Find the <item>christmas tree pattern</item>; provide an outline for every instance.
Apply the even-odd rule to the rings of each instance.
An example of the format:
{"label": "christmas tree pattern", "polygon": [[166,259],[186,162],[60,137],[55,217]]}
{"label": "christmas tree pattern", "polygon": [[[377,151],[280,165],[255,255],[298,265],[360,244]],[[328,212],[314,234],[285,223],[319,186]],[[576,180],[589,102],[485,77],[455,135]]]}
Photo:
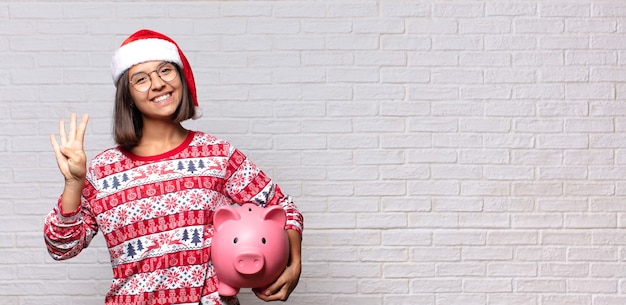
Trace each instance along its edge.
{"label": "christmas tree pattern", "polygon": [[184,241],[190,240],[189,239],[188,233],[187,229],[183,229],[185,230],[183,231],[181,240]]}
{"label": "christmas tree pattern", "polygon": [[135,250],[132,244],[133,243],[128,243],[127,250],[127,256],[131,257],[131,259],[132,257],[133,259],[136,254]]}
{"label": "christmas tree pattern", "polygon": [[141,240],[138,240],[137,243],[137,249],[138,251],[142,251],[144,248],[142,243]]}
{"label": "christmas tree pattern", "polygon": [[192,160],[190,160],[188,164],[187,172],[188,171],[192,173],[196,171],[197,171],[197,170]]}
{"label": "christmas tree pattern", "polygon": [[118,179],[117,176],[113,176],[112,183],[111,187],[117,189],[121,186],[121,184]]}
{"label": "christmas tree pattern", "polygon": [[195,246],[202,241],[201,238],[200,234],[198,230],[199,229],[194,229],[191,242],[194,243]]}

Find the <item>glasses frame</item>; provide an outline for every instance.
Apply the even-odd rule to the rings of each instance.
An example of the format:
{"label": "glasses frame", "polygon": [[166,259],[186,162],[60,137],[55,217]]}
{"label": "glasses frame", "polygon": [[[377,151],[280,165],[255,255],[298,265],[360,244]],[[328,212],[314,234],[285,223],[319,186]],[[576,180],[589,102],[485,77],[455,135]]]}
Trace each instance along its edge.
{"label": "glasses frame", "polygon": [[[148,92],[152,86],[152,73],[156,73],[160,80],[166,83],[169,83],[173,81],[177,78],[179,74],[178,69],[175,63],[164,61],[158,65],[156,69],[149,72],[138,72],[129,77],[129,84],[135,91],[143,93]],[[131,80],[134,76],[142,73],[147,75],[149,84],[145,90],[140,90],[136,87],[138,82],[132,82]],[[174,73],[174,77],[168,81],[163,79],[163,78],[159,72],[167,64],[172,65],[172,73]]]}

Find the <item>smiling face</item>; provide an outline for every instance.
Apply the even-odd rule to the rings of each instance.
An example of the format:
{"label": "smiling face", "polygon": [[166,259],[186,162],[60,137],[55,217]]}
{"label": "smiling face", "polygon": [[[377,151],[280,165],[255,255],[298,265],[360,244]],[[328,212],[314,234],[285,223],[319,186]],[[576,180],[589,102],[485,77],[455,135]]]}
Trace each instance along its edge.
{"label": "smiling face", "polygon": [[[134,89],[133,85],[129,86],[131,96],[137,108],[145,118],[164,119],[171,119],[174,114],[181,103],[183,91],[180,75],[178,75],[172,80],[168,82],[162,80],[158,73],[162,67],[163,61],[149,61],[132,66],[128,71],[129,79],[132,81],[134,77],[142,72],[148,74],[151,84],[147,91],[143,92]],[[169,73],[178,73],[175,69]]]}

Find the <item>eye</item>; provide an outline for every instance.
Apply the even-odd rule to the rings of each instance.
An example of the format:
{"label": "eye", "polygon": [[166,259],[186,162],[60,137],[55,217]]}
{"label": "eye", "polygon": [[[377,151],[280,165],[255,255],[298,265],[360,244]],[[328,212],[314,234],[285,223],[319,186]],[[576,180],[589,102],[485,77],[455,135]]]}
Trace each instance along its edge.
{"label": "eye", "polygon": [[169,74],[172,70],[172,68],[168,66],[164,67],[162,67],[159,72],[160,74],[165,75]]}
{"label": "eye", "polygon": [[261,238],[263,239],[261,240],[263,244],[266,244],[266,239],[265,238]]}
{"label": "eye", "polygon": [[140,84],[145,83],[148,79],[147,75],[145,74],[139,74],[141,75],[136,75],[132,78],[131,83],[136,84]]}
{"label": "eye", "polygon": [[238,242],[238,238],[236,236],[233,241],[234,245],[235,244]]}

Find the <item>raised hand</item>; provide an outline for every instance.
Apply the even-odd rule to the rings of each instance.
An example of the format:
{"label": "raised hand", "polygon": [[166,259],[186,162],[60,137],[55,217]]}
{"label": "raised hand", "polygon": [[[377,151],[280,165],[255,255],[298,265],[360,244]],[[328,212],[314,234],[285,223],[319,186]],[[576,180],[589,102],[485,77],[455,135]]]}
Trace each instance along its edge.
{"label": "raised hand", "polygon": [[50,139],[56,158],[58,166],[65,179],[66,185],[75,183],[78,187],[82,187],[86,173],[86,156],[83,145],[84,141],[84,137],[88,120],[88,115],[84,114],[79,125],[77,127],[77,116],[73,112],[70,117],[69,133],[66,133],[65,123],[63,119],[59,122],[60,146],[54,134],[50,134]]}

